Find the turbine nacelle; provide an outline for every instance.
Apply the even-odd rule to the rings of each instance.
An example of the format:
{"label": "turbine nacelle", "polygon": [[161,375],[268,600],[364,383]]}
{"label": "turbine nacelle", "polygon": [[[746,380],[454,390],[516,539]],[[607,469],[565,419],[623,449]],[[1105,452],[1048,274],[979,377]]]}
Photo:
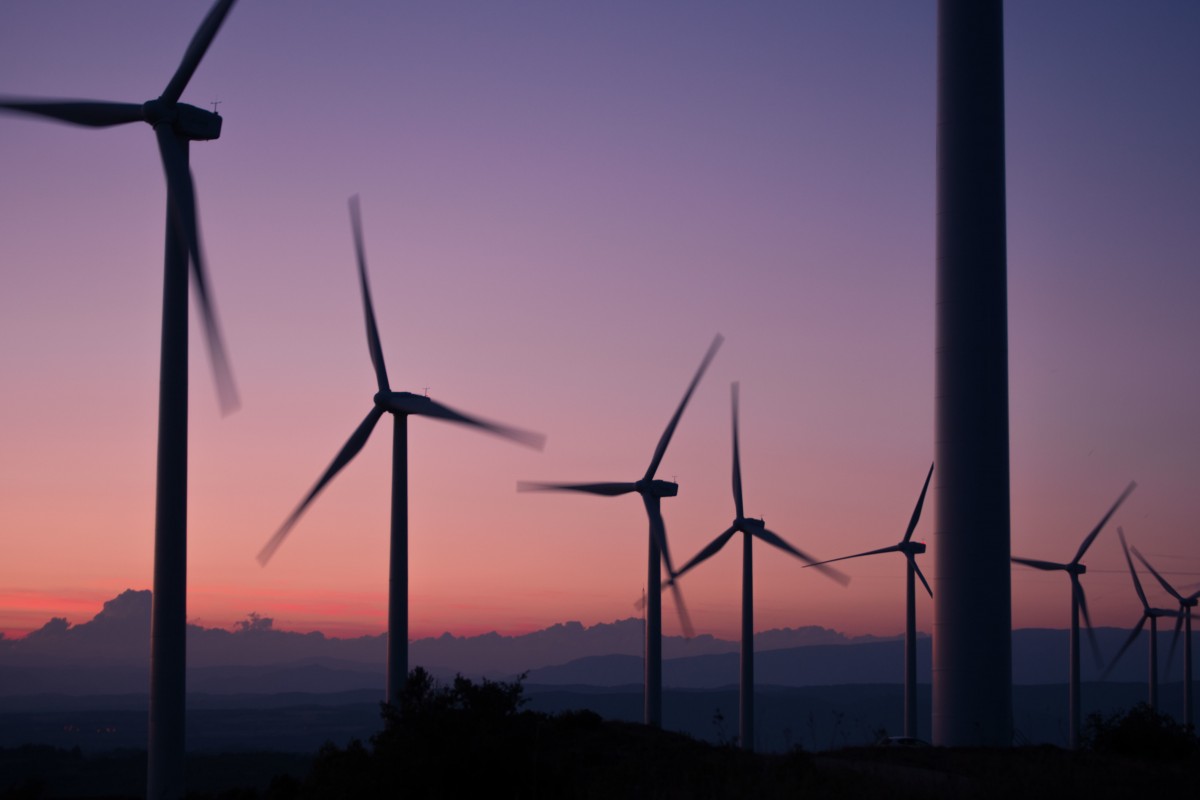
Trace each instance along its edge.
{"label": "turbine nacelle", "polygon": [[897,550],[907,556],[913,556],[925,553],[927,549],[926,543],[909,540],[901,543],[897,546]]}
{"label": "turbine nacelle", "polygon": [[657,479],[645,480],[647,479],[638,480],[634,485],[636,491],[645,496],[660,497],[673,497],[678,495],[678,484],[673,482]]}
{"label": "turbine nacelle", "polygon": [[414,414],[418,415],[429,412],[433,404],[427,396],[402,391],[400,392],[377,392],[374,396],[375,405],[385,411],[395,414]]}

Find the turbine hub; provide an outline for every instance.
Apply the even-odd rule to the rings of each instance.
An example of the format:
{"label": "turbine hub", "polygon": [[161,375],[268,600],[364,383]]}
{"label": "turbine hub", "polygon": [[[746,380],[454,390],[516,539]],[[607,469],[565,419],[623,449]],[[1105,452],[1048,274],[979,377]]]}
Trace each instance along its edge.
{"label": "turbine hub", "polygon": [[900,550],[907,555],[914,555],[926,553],[927,547],[925,543],[911,540],[910,541],[901,543]]}

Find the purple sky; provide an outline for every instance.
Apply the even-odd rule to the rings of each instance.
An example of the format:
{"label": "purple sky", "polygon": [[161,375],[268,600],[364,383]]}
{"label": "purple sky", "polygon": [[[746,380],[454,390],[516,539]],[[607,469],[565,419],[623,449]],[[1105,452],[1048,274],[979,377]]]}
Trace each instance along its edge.
{"label": "purple sky", "polygon": [[[217,626],[256,609],[284,627],[377,630],[383,628],[390,423],[322,496],[266,571],[252,558],[369,409],[373,385],[354,274],[346,197],[360,193],[377,312],[392,385],[550,436],[542,455],[426,419],[411,422],[412,633],[521,631],[569,618],[591,623],[629,616],[645,579],[645,519],[638,500],[516,494],[515,481],[636,479],[713,334],[728,337],[683,421],[659,474],[682,487],[664,506],[673,553],[682,562],[730,523],[728,383],[742,381],[742,448],[747,510],[799,547],[826,558],[898,541],[933,453],[935,2],[299,3],[258,1],[237,5],[182,99],[200,106],[221,100],[223,138],[191,148],[210,274],[244,408],[222,420],[198,329],[193,323],[190,617]],[[1180,585],[1200,582],[1200,427],[1197,423],[1200,254],[1200,4],[1180,2],[1009,2],[1006,7],[1013,553],[1065,561],[1130,478],[1141,485],[1114,521]],[[0,372],[0,630],[18,632],[61,612],[83,622],[120,589],[150,587],[164,186],[153,137],[146,125],[99,131],[0,117]],[[144,101],[161,92],[209,2],[41,2],[0,6],[0,94]],[[855,633],[900,631],[901,559],[852,562],[844,591],[780,553],[757,549],[759,628],[821,624]],[[731,547],[685,582],[697,630],[731,636],[737,630],[739,554]],[[1086,582],[1096,623],[1128,625],[1137,613],[1113,529],[1092,550]],[[1014,570],[1014,624],[1066,626],[1069,595],[1064,576]],[[922,600],[918,624],[928,630],[932,605]]]}

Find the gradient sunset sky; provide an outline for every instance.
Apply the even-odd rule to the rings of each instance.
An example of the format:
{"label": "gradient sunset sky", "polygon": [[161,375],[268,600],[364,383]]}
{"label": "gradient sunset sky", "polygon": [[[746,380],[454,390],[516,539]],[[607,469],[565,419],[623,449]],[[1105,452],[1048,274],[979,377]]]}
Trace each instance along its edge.
{"label": "gradient sunset sky", "polygon": [[[374,383],[363,327],[345,200],[360,193],[376,310],[392,384],[481,416],[547,433],[543,454],[432,419],[410,421],[412,635],[520,633],[572,618],[590,624],[631,616],[645,581],[646,521],[639,499],[516,493],[517,480],[636,480],[714,333],[727,338],[683,419],[658,475],[681,486],[663,505],[676,562],[688,559],[731,521],[729,383],[740,379],[746,509],[798,547],[824,559],[898,542],[933,454],[934,314],[935,2],[295,2],[244,0],[236,6],[182,99],[200,107],[219,99],[223,138],[191,147],[210,278],[243,406],[223,419],[193,311],[189,620],[224,627],[256,610],[285,628],[351,635],[384,630],[391,420],[314,505],[265,570],[253,558],[370,409]],[[1129,626],[1139,614],[1117,543],[1115,524],[1181,587],[1200,582],[1200,3],[1028,0],[1006,4],[1010,370],[1013,554],[1064,562],[1131,478],[1140,485],[1090,552],[1085,583],[1096,624]],[[165,187],[152,131],[143,124],[100,131],[0,116],[0,631],[19,636],[57,614],[82,623],[123,588],[150,588]],[[142,102],[160,94],[210,2],[40,2],[0,5],[0,94]],[[897,555],[847,563],[847,589],[760,545],[756,550],[757,627],[823,625],[855,634],[902,630],[903,560]],[[740,550],[730,546],[683,582],[697,631],[733,638],[738,630]],[[1066,576],[1013,569],[1014,625],[1066,627],[1070,597]],[[918,627],[930,630],[933,604],[921,598]],[[932,501],[916,537],[932,539]],[[664,629],[679,632],[669,598]],[[937,590],[932,552],[921,563]]]}

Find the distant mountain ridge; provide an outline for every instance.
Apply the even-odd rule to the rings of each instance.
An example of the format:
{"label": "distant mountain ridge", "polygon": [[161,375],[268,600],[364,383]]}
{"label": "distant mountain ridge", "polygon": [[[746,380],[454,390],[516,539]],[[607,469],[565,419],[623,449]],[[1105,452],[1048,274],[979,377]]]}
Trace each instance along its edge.
{"label": "distant mountain ridge", "polygon": [[[252,615],[231,630],[188,627],[188,692],[219,694],[324,693],[374,690],[382,693],[386,646],[384,635],[344,638],[276,630],[270,618]],[[439,636],[411,642],[409,659],[444,680],[456,674],[505,680],[527,672],[527,685],[551,687],[616,687],[642,684],[642,622],[636,618],[588,626],[569,621],[524,635]],[[92,620],[75,626],[58,617],[22,639],[0,639],[0,697],[63,694],[141,694],[148,685],[150,592],[129,590],[107,602]],[[900,638],[850,637],[824,627],[768,630],[757,634],[756,674],[759,685],[796,687],[847,684],[893,684],[901,682],[903,642]],[[693,638],[665,637],[664,685],[681,689],[699,689],[737,684],[738,643],[706,635]],[[1067,631],[1024,628],[1013,633],[1013,677],[1015,685],[1060,684],[1066,681]],[[1112,672],[1111,681],[1145,681],[1144,637]],[[1163,680],[1180,679],[1179,653],[1172,664],[1166,664],[1171,631],[1159,633]],[[1104,627],[1096,632],[1106,658],[1115,652],[1129,632]],[[930,640],[923,636],[918,643],[918,681],[930,683]],[[1098,681],[1101,670],[1087,652],[1082,664],[1084,681]]]}
{"label": "distant mountain ridge", "polygon": [[[640,657],[643,649],[642,620],[631,618],[588,626],[574,620],[515,637],[494,632],[461,638],[450,634],[411,641],[410,661],[440,671],[450,670],[471,674],[515,674],[584,657],[618,654]],[[144,664],[148,658],[151,604],[150,590],[127,590],[107,602],[92,620],[72,626],[66,618],[56,617],[21,639],[0,639],[0,665],[76,665],[103,666]],[[381,666],[386,660],[386,640],[383,634],[350,638],[327,637],[319,632],[305,633],[277,630],[271,618],[252,614],[230,630],[188,625],[188,668],[220,666],[261,666],[330,660],[360,665]],[[832,629],[813,626],[793,629],[772,629],[755,635],[759,651],[818,644],[838,645],[877,640],[874,636],[850,638]],[[739,644],[705,634],[692,638],[664,636],[664,657],[674,658],[736,652]]]}

